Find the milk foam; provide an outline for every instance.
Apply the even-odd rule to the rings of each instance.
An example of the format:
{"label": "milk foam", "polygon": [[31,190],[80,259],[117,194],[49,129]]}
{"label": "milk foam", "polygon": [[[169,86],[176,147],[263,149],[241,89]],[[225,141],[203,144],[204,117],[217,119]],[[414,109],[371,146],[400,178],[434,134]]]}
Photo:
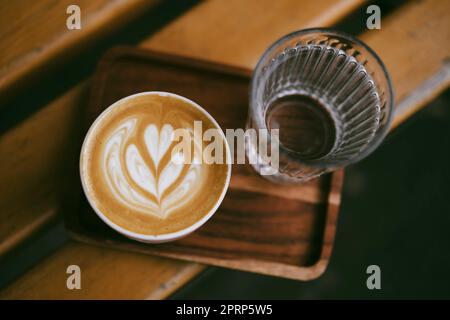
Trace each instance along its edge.
{"label": "milk foam", "polygon": [[[218,124],[191,101],[173,94],[159,95],[155,93],[146,93],[131,96],[118,101],[103,112],[90,128],[83,145],[80,161],[80,171],[84,190],[91,205],[102,220],[119,232],[125,231],[141,235],[158,242],[187,228],[196,228],[210,218],[225,195],[231,171],[229,164],[223,163],[208,164],[202,161],[202,152],[208,142],[203,140],[201,136],[194,135],[195,121],[201,121],[205,130],[218,128]],[[179,148],[182,141],[190,141],[190,148]],[[187,138],[179,136],[181,128]],[[225,137],[221,136],[225,147],[227,147]],[[226,148],[226,157],[230,156],[229,150]]]}
{"label": "milk foam", "polygon": [[[105,140],[106,142],[102,156],[103,165],[101,167],[109,189],[116,199],[128,208],[164,219],[174,210],[186,204],[199,188],[203,174],[202,166],[195,160],[190,164],[185,164],[181,161],[172,161],[170,152],[173,145],[173,136],[174,128],[169,124],[163,124],[160,129],[155,123],[145,124],[144,135],[140,137],[136,135],[139,122],[137,118],[129,118],[119,124]],[[134,143],[135,139],[143,139],[143,144]],[[201,148],[201,142],[194,142],[196,148]],[[151,159],[150,163],[143,159]],[[182,153],[177,157],[183,157]]]}

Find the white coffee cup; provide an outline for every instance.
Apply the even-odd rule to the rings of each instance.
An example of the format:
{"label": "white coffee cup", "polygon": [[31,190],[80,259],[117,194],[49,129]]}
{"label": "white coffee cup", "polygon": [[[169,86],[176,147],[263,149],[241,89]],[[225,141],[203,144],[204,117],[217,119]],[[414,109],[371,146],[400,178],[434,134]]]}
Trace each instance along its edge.
{"label": "white coffee cup", "polygon": [[87,155],[86,146],[94,136],[93,132],[95,127],[104,120],[105,117],[113,110],[119,106],[128,99],[144,95],[151,95],[168,96],[180,99],[188,103],[198,110],[210,120],[216,127],[220,129],[220,127],[214,118],[204,109],[196,103],[184,97],[172,93],[156,91],[149,91],[135,94],[124,98],[114,103],[103,111],[96,119],[91,126],[86,135],[81,149],[80,160],[80,174],[83,190],[90,205],[101,220],[102,220],[110,227],[126,237],[142,242],[149,243],[162,243],[176,240],[186,236],[199,228],[211,218],[217,210],[224,198],[230,182],[232,164],[231,156],[228,144],[222,130],[220,130],[221,135],[225,143],[226,153],[227,157],[226,162],[227,166],[226,181],[221,194],[214,206],[202,218],[191,225],[181,230],[171,233],[155,235],[142,234],[131,231],[120,226],[112,221],[97,207],[92,195],[88,191],[86,179],[87,174]]}

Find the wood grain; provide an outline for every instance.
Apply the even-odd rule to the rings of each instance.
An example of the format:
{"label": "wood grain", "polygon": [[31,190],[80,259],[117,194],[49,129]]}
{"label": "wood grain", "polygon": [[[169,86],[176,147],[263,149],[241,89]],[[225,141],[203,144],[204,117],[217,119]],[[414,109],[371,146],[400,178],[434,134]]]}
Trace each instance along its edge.
{"label": "wood grain", "polygon": [[[71,242],[41,262],[12,285],[0,291],[0,299],[161,299],[167,297],[188,280],[194,276],[203,268],[199,265],[192,263],[188,264],[172,260],[146,256],[134,253],[128,253]],[[68,290],[66,286],[67,275],[66,270],[69,265],[78,265],[81,270],[81,290]]]}
{"label": "wood grain", "polygon": [[[117,1],[103,0],[81,0],[74,2],[69,0],[55,1],[48,0],[40,1],[18,0],[14,1],[1,1],[0,6],[0,56],[0,97],[20,88],[24,81],[29,81],[31,76],[36,76],[50,64],[55,64],[62,61],[70,56],[75,56],[98,39],[119,28],[135,18],[147,8],[155,5],[158,0],[121,0]],[[71,4],[77,4],[81,10],[81,30],[68,30],[66,26],[66,20],[68,16],[66,9]]]}

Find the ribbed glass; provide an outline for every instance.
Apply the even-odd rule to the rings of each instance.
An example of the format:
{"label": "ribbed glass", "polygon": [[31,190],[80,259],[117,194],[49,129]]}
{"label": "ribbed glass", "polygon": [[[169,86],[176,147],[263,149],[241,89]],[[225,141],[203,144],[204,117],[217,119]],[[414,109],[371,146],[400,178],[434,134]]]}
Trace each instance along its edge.
{"label": "ribbed glass", "polygon": [[[290,34],[277,41],[264,53],[253,74],[250,96],[250,109],[247,127],[258,129],[272,129],[271,123],[280,128],[280,156],[279,173],[269,178],[285,181],[305,181],[331,170],[356,162],[366,156],[377,147],[386,134],[392,118],[393,102],[393,92],[389,76],[383,64],[376,54],[366,45],[350,35],[326,29],[307,29]],[[289,104],[289,108],[285,108],[279,113],[276,106]],[[270,163],[260,164],[254,165],[259,171],[262,166],[270,166]],[[255,152],[256,145],[250,145],[247,152]],[[307,111],[300,113],[296,110],[296,104]]]}

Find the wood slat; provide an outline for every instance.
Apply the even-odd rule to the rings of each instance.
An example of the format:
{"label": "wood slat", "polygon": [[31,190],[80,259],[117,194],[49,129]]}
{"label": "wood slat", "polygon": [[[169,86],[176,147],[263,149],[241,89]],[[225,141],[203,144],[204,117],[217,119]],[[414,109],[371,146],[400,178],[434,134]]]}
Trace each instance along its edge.
{"label": "wood slat", "polygon": [[[291,0],[282,0],[277,2],[252,0],[243,2],[236,0],[228,1],[226,6],[219,0],[215,0],[201,3],[141,45],[154,49],[163,49],[167,52],[180,53],[180,41],[189,39],[181,53],[198,58],[215,59],[220,62],[239,64],[240,60],[246,55],[249,63],[255,62],[265,46],[281,35],[297,29],[315,25],[328,26],[347,14],[364,1],[361,0],[339,1],[330,0],[318,2],[313,0],[300,2]],[[52,116],[53,121],[62,121],[68,128],[62,139],[45,139],[52,146],[46,157],[57,158],[66,149],[65,143],[77,136],[76,120],[83,112],[82,104],[73,101],[85,99],[85,84],[80,84],[54,102],[43,108],[41,112],[53,109]],[[46,220],[57,214],[60,204],[57,192],[60,188],[60,176],[47,174],[54,171],[52,162],[33,163],[32,159],[28,159],[25,155],[34,153],[39,147],[39,143],[29,143],[12,154],[11,162],[29,161],[28,165],[34,169],[28,174],[37,181],[49,179],[48,190],[57,190],[50,192],[39,200],[43,203],[48,203],[48,207]],[[23,211],[18,212],[8,208],[6,218],[0,210],[1,221],[9,220],[8,225],[16,225],[18,213],[23,215],[21,225],[43,225],[39,221],[44,213],[40,211],[33,211],[31,202],[25,201]],[[23,131],[20,135],[34,137],[41,128],[47,127],[44,117],[32,117],[23,122]],[[15,297],[25,296],[27,290],[33,286],[33,279],[40,278],[40,265],[36,269],[24,275],[22,285],[15,293]],[[234,50],[228,49],[228,53],[221,58],[213,55],[207,56],[212,44],[229,38],[236,38],[227,44]],[[66,289],[64,285],[55,286],[42,287],[41,296],[64,296]],[[71,255],[76,259],[83,259],[85,252],[85,245],[72,244]],[[7,199],[26,199],[27,188],[16,188],[14,194],[4,199],[5,203],[12,203]],[[56,258],[58,253],[46,262],[54,269],[62,268],[61,260]],[[13,168],[8,176],[4,166],[0,166],[0,176],[10,177],[6,184],[12,181],[14,174],[18,174]],[[256,33],[260,42],[257,48],[250,45],[247,36]],[[0,238],[3,243],[14,235],[6,228],[1,230]],[[14,140],[18,134],[11,130],[3,136],[4,140]],[[120,256],[122,253],[111,250],[104,250],[104,255]],[[252,31],[245,31],[245,36],[240,35],[247,23],[253,24]],[[150,267],[154,258],[146,256]],[[30,227],[25,236],[36,230]],[[241,56],[233,55],[234,51],[241,52]],[[207,25],[202,27],[202,21],[207,20]],[[172,274],[175,278],[178,274],[174,269]],[[20,241],[10,241],[9,244],[16,244]],[[93,268],[91,272],[95,275],[98,271]],[[258,10],[258,15],[252,14],[253,10]],[[11,290],[3,296],[10,297]],[[219,27],[223,21],[227,27]],[[179,263],[172,260],[165,260],[171,263]],[[276,3],[275,11],[270,7]],[[125,253],[121,259],[128,259]],[[152,279],[161,284],[160,279]],[[205,42],[204,35],[210,40]],[[220,50],[215,50],[216,54],[220,54]],[[84,297],[89,294],[84,290]],[[184,21],[180,27],[179,20]],[[240,50],[235,50],[237,44]],[[34,190],[39,185],[34,184]],[[60,250],[66,251],[66,246]],[[251,67],[250,63],[245,66]],[[9,245],[9,249],[14,247]],[[187,281],[187,277],[182,279]]]}
{"label": "wood slat", "polygon": [[222,1],[210,1],[198,6],[147,40],[143,42],[142,46],[168,53],[218,62],[246,68],[251,68],[256,64],[259,57],[270,44],[285,34],[304,28],[317,27],[324,27],[332,25],[364,3],[364,0],[337,0],[301,1],[283,0],[279,1],[267,0],[228,0],[225,5]]}
{"label": "wood slat", "polygon": [[394,122],[394,127],[398,125],[419,110],[450,85],[450,73],[448,63],[450,56],[450,21],[449,17],[450,7],[450,1],[444,0],[429,0],[425,1],[412,1],[383,20],[381,30],[368,31],[360,38],[371,46],[380,56],[390,73],[393,81],[395,92],[395,101],[398,108]]}
{"label": "wood slat", "polygon": [[[224,63],[233,63],[251,67],[258,58],[263,48],[263,43],[269,43],[277,37],[271,28],[287,22],[295,10],[288,10],[283,14],[272,15],[273,9],[260,9],[264,14],[254,15],[242,14],[243,10],[251,13],[253,9],[233,7],[235,11],[230,13],[218,0],[201,4],[145,42],[143,46],[175,53],[184,53],[189,56],[214,60]],[[444,59],[450,50],[448,41],[443,39],[449,39],[450,21],[444,14],[449,11],[447,1],[424,0],[424,1],[409,3],[395,12],[393,17],[383,20],[381,30],[368,31],[361,37],[377,51],[385,62],[392,76],[397,94],[397,101],[402,102],[417,88],[419,88],[438,73],[442,71]],[[409,110],[415,111],[429,101],[430,97],[438,93],[444,88],[449,87],[447,83],[441,84],[426,91],[428,95],[420,95],[414,98],[414,108]],[[243,27],[246,23],[263,26],[266,28],[247,33]],[[29,274],[26,274],[20,291],[16,296],[25,295],[28,285]],[[307,19],[302,21],[298,20],[295,30],[311,23]],[[80,250],[74,250],[76,256],[84,256],[84,245],[77,245]],[[261,38],[261,44],[254,46],[252,36]],[[268,18],[270,22],[260,24],[252,21],[263,19]],[[279,28],[276,32],[283,34],[292,30]],[[50,259],[48,263],[57,266],[60,262]],[[221,9],[230,14],[225,18],[221,16]],[[54,287],[52,291],[63,294],[62,289]],[[407,117],[397,117],[396,125]],[[202,27],[202,21],[209,21],[206,27]],[[248,0],[249,6],[256,3]],[[106,254],[115,254],[109,249]],[[316,6],[320,6],[320,2],[315,1]],[[336,2],[336,9],[341,3]],[[421,46],[422,43],[433,45]],[[43,168],[36,168],[37,173]],[[41,295],[48,294],[42,290]],[[181,25],[180,20],[186,21]],[[408,63],[413,59],[414,64]],[[222,46],[222,42],[228,44]],[[39,274],[39,268],[35,272]]]}
{"label": "wood slat", "polygon": [[[199,265],[192,263],[188,264],[173,260],[150,257],[144,255],[105,249],[98,247],[71,242],[54,254],[50,256],[7,289],[0,292],[0,299],[159,299],[167,297],[188,280],[194,276],[203,268]],[[69,265],[78,265],[81,270],[81,290],[68,290],[66,284],[68,275],[66,271]]]}
{"label": "wood slat", "polygon": [[83,110],[87,100],[87,82],[83,82],[19,125],[0,137],[0,174],[2,183],[0,185],[0,255],[13,248],[55,217],[58,212],[62,195],[61,191],[65,189],[67,183],[73,182],[74,170],[80,138],[79,127]]}
{"label": "wood slat", "polygon": [[[155,5],[159,0],[120,0],[116,1],[104,0],[81,0],[74,2],[70,0],[54,1],[49,0],[39,1],[16,0],[14,1],[1,1],[0,6],[0,57],[0,96],[9,94],[11,90],[20,88],[24,81],[28,81],[30,77],[36,75],[50,63],[54,64],[70,56],[74,56],[103,36],[119,28],[139,15],[147,8]],[[77,4],[81,9],[81,30],[68,30],[66,26],[67,15],[66,10],[70,4]]]}

